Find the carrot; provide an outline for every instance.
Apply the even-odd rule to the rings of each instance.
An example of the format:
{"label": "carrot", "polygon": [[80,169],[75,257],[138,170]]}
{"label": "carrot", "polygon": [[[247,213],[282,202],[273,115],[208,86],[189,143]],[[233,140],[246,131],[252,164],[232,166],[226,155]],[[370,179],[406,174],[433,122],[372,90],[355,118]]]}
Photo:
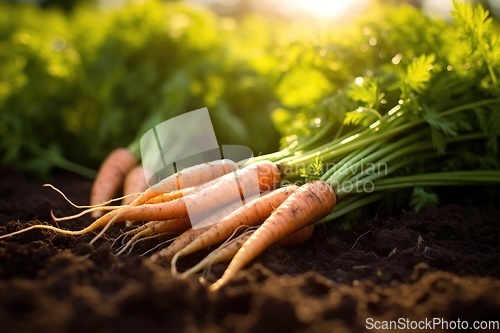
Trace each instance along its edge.
{"label": "carrot", "polygon": [[122,201],[122,205],[127,205],[134,201],[141,193],[147,190],[148,186],[143,166],[137,165],[128,172],[125,179],[123,189],[123,194],[125,197]]}
{"label": "carrot", "polygon": [[[186,234],[181,235],[179,240],[173,243],[172,247],[168,250],[154,256],[155,260],[159,260],[160,257],[170,260],[175,253],[172,253],[172,248],[177,246],[180,240],[187,239],[186,237],[189,233],[199,235],[201,231],[204,231],[214,226],[206,227],[195,233],[191,230],[185,232],[190,227],[189,220],[185,218],[181,218],[177,219],[164,221],[151,221],[132,230],[125,232],[123,236],[134,236],[129,242],[133,240],[137,240],[138,238],[148,236],[152,234],[165,233],[173,234],[177,232],[180,234],[184,232]],[[160,199],[164,196],[169,195],[174,192],[169,193],[165,193],[151,199],[146,202],[148,204],[154,202],[161,202]],[[182,249],[185,245],[178,247],[176,251]],[[282,189],[278,189],[277,191],[282,191]],[[244,207],[240,207],[239,211]],[[184,242],[184,244],[188,244],[188,242]],[[190,238],[189,242],[193,239]],[[214,225],[220,225],[218,223]],[[263,192],[267,194],[268,192]]]}
{"label": "carrot", "polygon": [[[156,203],[170,201],[170,193],[179,193],[185,195],[194,191],[196,185],[203,184],[196,189],[198,190],[210,186],[218,182],[221,176],[237,170],[237,166],[233,161],[226,159],[203,163],[184,169],[162,180],[153,186],[148,188],[138,197],[129,204],[130,207],[137,206],[147,203]],[[122,210],[109,221],[113,223],[117,221]],[[127,226],[131,225],[133,221],[127,221]],[[101,236],[102,231],[93,241]]]}
{"label": "carrot", "polygon": [[161,194],[183,189],[183,188],[194,187],[218,178],[224,175],[237,170],[238,168],[236,164],[232,161],[227,159],[223,159],[204,163],[184,169],[162,180],[150,187],[130,204],[136,206],[144,203],[150,199]]}
{"label": "carrot", "polygon": [[221,278],[210,287],[210,290],[216,291],[230,280],[240,270],[268,247],[282,238],[306,226],[327,215],[334,208],[336,201],[336,196],[334,191],[330,185],[323,181],[312,181],[303,185],[285,200],[242,246],[236,254]]}
{"label": "carrot", "polygon": [[177,276],[182,279],[186,278],[199,271],[203,269],[211,266],[217,263],[223,262],[230,261],[241,247],[251,236],[255,230],[247,230],[247,231],[235,238],[222,245],[218,248],[213,251],[197,264],[181,274]]}
{"label": "carrot", "polygon": [[[184,272],[178,275],[179,278],[186,278],[199,271],[202,269],[206,269],[215,264],[223,262],[230,261],[236,254],[245,242],[251,237],[255,230],[253,227],[241,234],[241,235],[222,244],[221,246],[210,253],[202,260],[197,264]],[[281,239],[278,244],[286,246],[290,246],[299,244],[307,240],[313,233],[314,225],[309,225],[304,228],[297,231]]]}
{"label": "carrot", "polygon": [[189,217],[188,204],[192,210],[205,215],[209,212],[241,198],[234,196],[233,188],[238,188],[240,194],[251,179],[256,175],[259,181],[259,189],[262,191],[268,190],[279,182],[280,175],[275,163],[264,161],[257,164],[251,165],[221,177],[220,181],[195,193],[167,202],[156,204],[145,204],[138,206],[129,206],[119,210],[115,217],[113,217],[114,222],[131,221],[140,221],[163,220],[173,219],[181,217]]}
{"label": "carrot", "polygon": [[[206,269],[215,264],[228,261],[232,259],[247,240],[251,237],[255,230],[256,229],[250,229],[237,237],[221,245],[221,246],[210,253],[197,264],[184,272],[178,275],[179,278],[186,278],[203,269]],[[307,240],[313,233],[314,225],[309,225],[304,228],[293,233],[281,239],[278,244],[286,246],[290,246],[299,244]]]}
{"label": "carrot", "polygon": [[[100,227],[105,227],[117,222],[127,221],[127,223],[131,226],[133,221],[129,221],[119,218],[122,211],[130,206],[121,206],[119,210],[113,210],[105,215],[101,217],[86,228],[81,230],[82,233],[87,233],[95,230]],[[180,190],[162,194],[152,198],[147,201],[146,200],[146,204],[151,205],[162,203],[164,203],[178,199],[193,192],[194,188],[188,188]],[[81,214],[77,214],[76,216]]]}
{"label": "carrot", "polygon": [[[108,156],[101,166],[92,187],[90,199],[90,205],[92,206],[101,204],[113,198],[123,185],[124,180],[126,175],[130,169],[137,165],[137,158],[133,155],[131,151],[125,148],[117,148]],[[96,217],[102,216],[102,212],[98,211],[93,211],[91,216]]]}
{"label": "carrot", "polygon": [[[30,230],[37,229],[46,229],[63,234],[76,236],[77,235],[82,235],[93,231],[101,227],[105,227],[113,222],[111,222],[118,214],[121,210],[126,208],[129,206],[121,207],[116,206],[117,209],[112,210],[103,216],[102,216],[88,226],[82,229],[78,230],[67,230],[48,225],[33,225],[29,227],[25,228],[21,230],[0,236],[0,239],[2,239],[26,232]],[[182,197],[187,190],[192,190],[192,189],[183,190],[177,191],[162,194],[160,201],[156,198],[150,200],[157,202],[166,202],[170,201],[175,200]],[[80,213],[79,214],[73,215],[69,217],[56,217],[51,214],[56,221],[66,220],[70,218],[75,218],[84,214]],[[102,209],[106,209],[108,207],[99,207]]]}
{"label": "carrot", "polygon": [[[153,193],[157,191],[151,190],[151,197],[144,202],[135,202],[132,206],[146,203],[147,204],[159,203],[163,202],[170,201],[169,197],[170,197],[172,193],[180,193],[184,194],[180,196],[188,195],[193,193],[198,192],[219,182],[222,180],[222,176],[219,177],[212,179],[197,186],[187,187],[180,189],[182,190],[177,190],[169,192],[161,193],[162,194]],[[228,172],[232,172],[236,171],[236,169]]]}
{"label": "carrot", "polygon": [[54,221],[61,221],[68,220],[80,217],[89,213],[96,210],[106,211],[110,211],[115,210],[121,208],[121,206],[105,206],[114,201],[122,200],[124,197],[115,198],[108,201],[102,204],[94,206],[82,205],[78,205],[72,202],[62,191],[51,184],[45,184],[42,186],[48,187],[60,194],[71,206],[81,209],[85,209],[85,210],[77,214],[61,217],[56,217],[51,210],[51,215]]}
{"label": "carrot", "polygon": [[[187,168],[162,180],[158,183],[148,188],[131,202],[128,206],[138,206],[147,203],[154,203],[170,201],[173,198],[177,198],[193,191],[195,186],[203,183],[211,185],[221,176],[230,172],[237,170],[237,166],[233,161],[225,159],[205,163]],[[111,215],[101,221],[97,220],[90,230],[89,228],[86,232],[94,230],[99,227],[106,225],[111,219],[109,218],[114,218],[116,223],[117,216],[122,213],[121,209],[116,215]]]}
{"label": "carrot", "polygon": [[188,220],[183,218],[170,220],[162,221],[151,221],[133,230],[124,233],[125,237],[128,236],[133,236],[127,243],[122,245],[117,251],[116,255],[120,255],[130,247],[131,248],[138,242],[142,239],[153,235],[158,236],[164,235],[165,236],[173,236],[178,235],[184,232],[190,228],[190,224]]}
{"label": "carrot", "polygon": [[[219,177],[212,179],[197,186],[187,187],[169,192],[161,193],[162,194],[153,193],[157,191],[152,190],[150,198],[143,202],[134,202],[132,206],[146,203],[147,204],[151,204],[164,202],[172,200],[170,198],[174,193],[178,193],[183,194],[177,197],[185,196],[193,193],[198,192],[219,182],[222,180],[222,176]],[[236,169],[228,172],[232,172],[236,171]],[[173,195],[176,196],[178,195]]]}
{"label": "carrot", "polygon": [[[127,174],[124,182],[123,191],[124,197],[121,204],[123,205],[127,205],[131,203],[145,191],[148,187],[147,178],[145,174],[145,170],[142,165],[138,165],[130,170]],[[130,226],[133,224],[127,221],[126,226]]]}
{"label": "carrot", "polygon": [[197,236],[206,231],[210,227],[203,227],[205,228],[194,229],[190,228],[184,232],[172,242],[169,246],[154,254],[151,258],[152,261],[161,264],[168,264],[171,259],[176,253],[194,240]]}
{"label": "carrot", "polygon": [[[34,229],[48,229],[62,234],[75,235],[81,235],[92,231],[100,227],[105,227],[91,242],[92,243],[103,234],[110,225],[117,222],[130,221],[142,221],[165,220],[174,219],[184,217],[188,218],[188,209],[186,202],[191,205],[192,210],[197,210],[196,213],[203,213],[205,216],[209,212],[226,205],[235,200],[241,200],[241,193],[252,179],[257,176],[260,191],[265,191],[277,185],[280,180],[280,174],[278,168],[274,163],[267,161],[262,161],[221,177],[218,182],[195,193],[169,201],[156,204],[145,204],[138,206],[127,206],[118,210],[114,210],[103,216],[87,227],[77,231],[66,230],[46,225],[36,225],[16,232],[1,236],[0,239],[8,237]],[[237,187],[240,195],[235,198],[233,190]],[[182,195],[182,191],[178,191],[176,195]]]}
{"label": "carrot", "polygon": [[179,234],[185,231],[191,227],[188,219],[184,218],[178,218],[178,219],[150,221],[132,230],[123,233],[127,236],[134,235],[138,233],[143,231],[148,230],[152,233],[166,233],[164,232],[173,233],[177,233]]}
{"label": "carrot", "polygon": [[[203,226],[199,228],[194,229],[190,228],[177,237],[169,246],[163,249],[159,252],[153,255],[151,258],[154,262],[167,265],[177,252],[181,251],[183,249],[196,239],[200,235],[204,233],[211,228],[220,223],[217,223],[211,226]],[[176,276],[175,266],[171,274]]]}
{"label": "carrot", "polygon": [[252,226],[260,224],[269,217],[275,208],[277,207],[298,188],[296,185],[290,185],[273,191],[252,201],[236,210],[222,219],[217,223],[210,226],[208,230],[199,236],[189,244],[175,254],[172,259],[171,266],[175,267],[177,259],[197,251],[225,241],[229,237],[241,226]]}
{"label": "carrot", "polygon": [[[148,189],[144,173],[144,168],[141,175],[141,166],[133,167],[126,175],[124,187],[124,192],[128,195],[122,200],[123,205],[130,204],[134,206],[142,204],[151,200],[155,197],[161,195],[169,197],[168,193],[183,190],[187,188],[194,189],[188,185],[196,186],[203,183],[210,185],[209,179],[214,181],[220,176],[236,170],[238,165],[229,160],[220,160],[201,164],[187,168],[173,175],[162,180]],[[80,216],[88,212],[92,212],[92,217],[99,217],[103,214],[98,210],[107,210],[114,209],[106,206],[93,208],[77,216]],[[98,179],[95,180],[93,188],[98,188],[97,183]],[[134,194],[142,191],[140,195],[136,196],[132,196],[128,193]],[[128,199],[129,195],[132,200]],[[158,200],[163,201],[163,199]]]}
{"label": "carrot", "polygon": [[279,245],[286,246],[294,246],[303,243],[311,237],[314,231],[314,226],[315,225],[311,224],[289,235],[284,237],[277,242]]}

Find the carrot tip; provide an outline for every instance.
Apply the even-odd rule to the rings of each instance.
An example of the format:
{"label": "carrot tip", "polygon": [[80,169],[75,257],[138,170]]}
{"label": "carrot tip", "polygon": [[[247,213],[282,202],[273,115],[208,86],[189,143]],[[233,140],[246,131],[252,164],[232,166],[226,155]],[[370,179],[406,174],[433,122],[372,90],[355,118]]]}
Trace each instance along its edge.
{"label": "carrot tip", "polygon": [[218,280],[209,287],[209,291],[213,292],[217,292],[225,283],[224,281]]}

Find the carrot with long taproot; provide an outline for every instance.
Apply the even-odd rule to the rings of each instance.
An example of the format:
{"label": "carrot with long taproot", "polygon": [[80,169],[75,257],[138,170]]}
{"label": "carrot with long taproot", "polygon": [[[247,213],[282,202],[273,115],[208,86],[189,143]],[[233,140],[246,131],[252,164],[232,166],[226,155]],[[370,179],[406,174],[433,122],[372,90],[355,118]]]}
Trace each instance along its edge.
{"label": "carrot with long taproot", "polygon": [[[53,226],[45,225],[34,225],[24,229],[8,234],[0,236],[0,239],[5,238],[31,230],[36,229],[46,229],[64,234],[71,235],[80,235],[88,233],[93,231],[101,227],[104,227],[110,224],[113,218],[117,216],[121,209],[127,208],[126,206],[124,207],[120,207],[112,210],[103,216],[102,216],[88,226],[82,229],[78,230],[67,230],[58,228]],[[160,198],[156,197],[149,200],[154,202],[150,205],[167,202],[181,198],[187,193],[189,193],[193,189],[189,189],[181,190],[162,194]],[[68,219],[68,218],[53,217],[56,221],[60,221]],[[81,213],[68,217],[73,218],[81,216]],[[120,223],[124,220],[119,220]],[[100,207],[105,209],[107,207]]]}
{"label": "carrot with long taproot", "polygon": [[[128,204],[129,207],[138,206],[147,203],[153,203],[164,202],[163,198],[166,196],[168,200],[169,193],[183,191],[183,194],[191,193],[195,189],[199,190],[217,183],[222,176],[235,171],[239,168],[233,161],[226,159],[207,162],[186,168],[160,181],[147,189]],[[133,221],[127,221],[127,226],[133,225]],[[113,216],[114,221],[118,219],[118,216]],[[146,176],[144,176],[144,180],[147,184]]]}
{"label": "carrot with long taproot", "polygon": [[[200,235],[215,225],[210,226],[202,226],[198,228],[190,228],[181,234],[167,247],[154,254],[151,258],[155,262],[165,266],[169,264],[176,253],[183,249],[196,239]],[[171,274],[176,275],[175,267]]]}
{"label": "carrot with long taproot", "polygon": [[[236,200],[241,200],[241,194],[242,188],[249,180],[253,181],[253,177],[257,177],[258,185],[260,191],[264,191],[274,188],[279,183],[280,175],[275,163],[265,161],[260,163],[248,166],[221,177],[220,181],[195,193],[167,202],[156,204],[145,204],[137,206],[129,206],[119,210],[114,218],[114,222],[131,221],[140,221],[163,220],[172,219],[189,216],[187,202],[193,210],[205,211],[209,212]],[[237,187],[239,194],[233,191]]]}
{"label": "carrot with long taproot", "polygon": [[238,169],[237,165],[233,161],[226,159],[220,160],[207,162],[189,167],[161,180],[150,187],[131,203],[132,206],[137,206],[142,204],[154,197],[162,194],[180,190],[186,188],[195,187],[216,179],[222,176],[235,171]]}
{"label": "carrot with long taproot", "polygon": [[[94,206],[102,204],[113,198],[122,188],[126,174],[138,163],[136,156],[129,150],[125,148],[117,148],[108,156],[101,166],[93,183],[90,198],[90,205]],[[98,217],[102,215],[101,211],[97,210],[92,212],[92,217]]]}
{"label": "carrot with long taproot", "polygon": [[[115,214],[102,216],[101,221],[97,220],[94,225],[89,227],[95,228],[112,224],[118,222],[126,221],[129,226],[135,221],[165,220],[184,216],[187,214],[163,218],[159,216],[151,218],[138,219],[129,218],[122,216],[130,209],[136,208],[144,206],[148,208],[139,208],[138,211],[152,209],[157,208],[159,212],[164,208],[150,205],[157,203],[166,203],[193,193],[196,189],[200,190],[215,184],[222,180],[222,177],[237,171],[237,165],[231,160],[224,159],[205,163],[186,168],[162,180],[156,184],[150,187],[123,209],[119,210]],[[105,229],[90,242],[92,243],[104,233]],[[180,207],[176,206],[182,210],[182,204]],[[195,187],[201,184],[198,188]]]}
{"label": "carrot with long taproot", "polygon": [[221,278],[210,287],[210,290],[215,291],[220,288],[236,275],[236,273],[271,245],[284,237],[293,233],[301,229],[327,215],[334,208],[336,201],[336,194],[332,187],[327,183],[323,181],[312,181],[303,185],[287,198],[253,234],[242,246],[236,254]]}
{"label": "carrot with long taproot", "polygon": [[[181,170],[177,173],[166,178],[149,188],[146,179],[148,174],[142,166],[134,166],[127,174],[123,186],[125,195],[122,200],[122,205],[126,206],[129,205],[135,206],[147,203],[156,203],[170,201],[172,197],[178,197],[177,194],[185,195],[191,192],[196,188],[201,188],[210,186],[219,181],[218,178],[225,174],[237,170],[237,165],[233,162],[229,160],[216,161],[208,162]],[[78,217],[91,212],[93,217],[101,217],[103,212],[107,210],[114,210],[121,207],[115,206],[102,206],[115,200],[110,198],[106,201],[99,204],[94,204],[94,207],[88,206],[78,206],[81,207],[92,207],[87,210],[76,215],[74,217]],[[100,189],[97,183],[100,179],[96,179],[93,186],[93,191],[98,192]],[[50,186],[61,194],[69,201],[62,192],[47,183],[45,186]],[[72,219],[72,217],[65,217],[60,220]],[[111,154],[108,159],[113,159]],[[102,169],[106,169],[104,163]]]}
{"label": "carrot with long taproot", "polygon": [[229,237],[241,226],[254,226],[260,224],[265,221],[278,206],[299,187],[295,185],[291,185],[277,189],[246,204],[225,217],[221,220],[209,227],[207,231],[200,235],[189,244],[176,253],[172,259],[171,265],[175,276],[175,270],[176,262],[179,258],[200,250],[225,241]]}
{"label": "carrot with long taproot", "polygon": [[[153,234],[164,233],[165,231],[163,226],[170,224],[177,220],[182,220],[182,223],[175,223],[186,227],[182,232],[169,247],[163,249],[152,257],[153,261],[160,262],[165,262],[170,261],[175,254],[190,243],[199,235],[211,228],[213,228],[213,225],[191,229],[189,220],[185,218],[180,218],[180,219],[164,221],[152,221],[137,227],[124,233],[124,237],[131,236],[136,239],[140,237],[152,235]],[[147,201],[148,203],[153,200],[161,197],[159,196]],[[168,232],[172,232],[170,226]],[[265,191],[262,195],[269,193]],[[238,209],[239,211],[242,207]]]}
{"label": "carrot with long taproot", "polygon": [[[116,210],[110,212],[97,220],[86,228],[76,231],[66,230],[46,225],[37,225],[6,235],[0,236],[0,239],[8,237],[38,228],[52,230],[63,234],[74,235],[81,235],[95,230],[100,227],[105,227],[91,242],[92,244],[112,223],[127,221],[146,221],[175,219],[183,217],[189,218],[188,208],[186,202],[190,203],[192,208],[196,209],[200,212],[214,210],[225,205],[235,200],[241,200],[243,188],[250,180],[255,181],[253,177],[257,177],[258,187],[260,191],[266,191],[275,187],[279,184],[280,178],[279,170],[275,164],[267,161],[263,161],[246,167],[221,177],[218,182],[197,192],[191,194],[187,196],[182,196],[182,191],[177,192],[181,197],[173,200],[156,204],[145,204],[137,206],[129,206]],[[239,193],[235,197],[234,188],[237,188]]]}

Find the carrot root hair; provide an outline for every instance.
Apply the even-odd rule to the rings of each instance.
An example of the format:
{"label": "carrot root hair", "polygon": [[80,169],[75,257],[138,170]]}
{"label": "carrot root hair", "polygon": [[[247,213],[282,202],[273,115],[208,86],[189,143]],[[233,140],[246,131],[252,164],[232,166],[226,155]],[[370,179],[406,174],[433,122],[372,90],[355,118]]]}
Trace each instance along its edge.
{"label": "carrot root hair", "polygon": [[197,264],[184,272],[178,275],[178,279],[184,279],[200,271],[200,270],[204,270],[203,275],[207,275],[211,267],[215,264],[231,260],[244,243],[248,240],[255,230],[255,228],[250,228],[244,232],[240,235],[227,241],[222,244],[216,249],[210,253]]}

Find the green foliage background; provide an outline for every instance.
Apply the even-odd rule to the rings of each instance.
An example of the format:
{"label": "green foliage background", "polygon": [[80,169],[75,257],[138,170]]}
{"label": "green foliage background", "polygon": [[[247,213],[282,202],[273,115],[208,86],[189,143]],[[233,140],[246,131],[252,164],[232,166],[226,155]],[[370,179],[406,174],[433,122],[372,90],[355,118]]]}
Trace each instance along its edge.
{"label": "green foliage background", "polygon": [[[353,127],[369,124],[401,101],[420,114],[425,106],[426,120],[440,130],[433,132],[437,149],[444,124],[437,122],[432,111],[498,95],[499,85],[500,50],[497,24],[486,17],[457,19],[455,24],[426,16],[417,9],[406,5],[374,3],[364,14],[348,22],[316,24],[309,22],[292,22],[249,15],[237,18],[220,17],[210,11],[175,2],[142,1],[116,10],[105,10],[89,5],[80,5],[67,12],[24,6],[0,5],[0,151],[2,163],[44,177],[54,165],[69,167],[61,158],[95,170],[112,148],[130,145],[134,150],[139,137],[151,127],[176,115],[207,106],[220,144],[242,144],[251,147],[255,154],[272,152],[296,142],[312,148]],[[484,112],[484,127],[498,127],[498,112]],[[492,134],[491,144],[496,152],[497,136]],[[320,131],[319,141],[308,140]]]}
{"label": "green foliage background", "polygon": [[234,20],[219,18],[209,11],[188,7],[181,4],[149,1],[139,4],[131,4],[116,10],[102,10],[92,7],[80,7],[69,13],[26,6],[0,6],[0,148],[2,162],[31,173],[43,175],[55,164],[58,156],[94,169],[112,149],[118,146],[127,146],[151,127],[176,115],[207,106],[220,144],[243,144],[252,148],[256,153],[276,150],[279,136],[270,119],[269,105],[273,100],[273,74],[268,75],[273,66],[264,66],[257,60],[267,54],[262,50],[271,40],[237,27]]}

